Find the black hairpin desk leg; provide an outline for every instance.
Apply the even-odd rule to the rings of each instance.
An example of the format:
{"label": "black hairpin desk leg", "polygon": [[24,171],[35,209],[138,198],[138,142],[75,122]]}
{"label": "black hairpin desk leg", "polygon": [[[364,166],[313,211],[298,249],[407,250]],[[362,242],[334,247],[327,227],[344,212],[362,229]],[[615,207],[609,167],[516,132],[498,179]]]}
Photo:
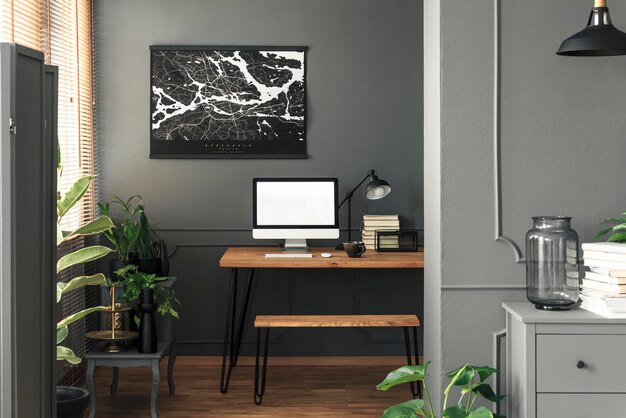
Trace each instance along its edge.
{"label": "black hairpin desk leg", "polygon": [[[237,323],[237,327],[235,327],[236,319],[236,309],[237,291],[238,271],[237,267],[232,269],[226,320],[223,350],[223,357],[221,373],[220,389],[221,393],[227,393],[232,370],[236,365],[239,353],[244,326],[253,282],[255,269],[250,269],[242,306],[239,313],[239,319]],[[227,365],[227,356],[228,358],[228,368]]]}

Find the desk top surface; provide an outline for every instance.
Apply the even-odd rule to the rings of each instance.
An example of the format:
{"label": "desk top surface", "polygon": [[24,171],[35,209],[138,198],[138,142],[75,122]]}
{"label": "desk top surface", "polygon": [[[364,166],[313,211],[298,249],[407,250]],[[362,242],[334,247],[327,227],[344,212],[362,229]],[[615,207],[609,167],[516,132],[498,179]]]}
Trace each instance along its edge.
{"label": "desk top surface", "polygon": [[[424,268],[424,260],[422,247],[419,252],[377,252],[373,250],[368,250],[359,258],[349,258],[345,251],[332,248],[310,248],[313,258],[266,258],[265,253],[281,253],[280,249],[276,247],[229,247],[219,261],[219,267],[236,268],[271,268],[275,269],[286,268],[363,268],[367,269],[386,268],[397,268],[420,269]],[[333,257],[323,258],[320,254],[325,252],[331,253]]]}

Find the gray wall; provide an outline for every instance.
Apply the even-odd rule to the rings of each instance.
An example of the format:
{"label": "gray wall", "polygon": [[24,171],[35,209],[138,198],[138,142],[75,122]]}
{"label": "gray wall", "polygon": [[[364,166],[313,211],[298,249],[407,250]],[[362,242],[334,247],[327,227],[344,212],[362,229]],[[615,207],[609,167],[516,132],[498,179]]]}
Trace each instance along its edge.
{"label": "gray wall", "polygon": [[[584,27],[592,4],[588,0],[520,1],[501,1],[501,125],[502,217],[503,233],[523,247],[524,234],[531,226],[530,216],[556,214],[573,215],[573,224],[583,242],[591,240],[601,218],[624,212],[624,157],[626,153],[624,106],[626,94],[625,57],[587,58],[560,57],[554,54],[562,40]],[[440,330],[432,331],[443,339],[439,352],[425,354],[443,357],[440,372],[448,371],[464,362],[490,364],[492,360],[492,333],[504,327],[504,315],[500,306],[502,301],[525,300],[525,272],[523,264],[516,264],[510,246],[494,240],[493,154],[494,32],[493,0],[444,0],[435,2],[440,9],[440,73],[427,71],[426,86],[441,75],[441,89],[435,95],[442,102],[440,107],[425,106],[425,125],[441,118],[440,169],[432,164],[424,177],[441,175],[441,189],[425,193],[425,200],[441,199],[441,257],[439,289],[426,289],[426,301],[439,290],[442,295]],[[626,3],[614,2],[609,4],[616,27],[626,28]],[[434,135],[425,135],[426,146],[437,139]]]}
{"label": "gray wall", "polygon": [[[393,185],[393,193],[384,200],[368,203],[360,193],[353,201],[356,219],[363,213],[400,213],[405,227],[423,227],[422,154],[422,4],[413,0],[190,0],[173,2],[164,0],[103,0],[95,2],[94,26],[96,47],[97,120],[101,197],[107,199],[114,193],[124,196],[137,193],[142,194],[152,220],[159,223],[172,255],[172,273],[178,276],[177,291],[182,301],[180,331],[181,353],[218,353],[223,331],[229,273],[218,269],[216,263],[228,244],[259,244],[251,239],[251,179],[256,176],[338,176],[342,196],[372,168]],[[149,160],[149,46],[155,44],[252,45],[308,45],[307,63],[308,125],[308,160]],[[295,272],[263,271],[258,274],[252,313],[345,313],[422,312],[422,273],[393,271]],[[306,354],[401,354],[401,331],[305,331],[278,334],[273,353]],[[248,329],[243,342],[251,344],[253,335]],[[346,212],[341,210],[341,223],[345,226]]]}

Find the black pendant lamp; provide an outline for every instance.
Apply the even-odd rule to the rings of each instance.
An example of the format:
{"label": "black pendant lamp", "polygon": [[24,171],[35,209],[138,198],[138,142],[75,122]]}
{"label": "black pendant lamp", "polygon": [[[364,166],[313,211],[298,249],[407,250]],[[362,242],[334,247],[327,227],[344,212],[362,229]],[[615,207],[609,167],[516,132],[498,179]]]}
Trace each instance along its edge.
{"label": "black pendant lamp", "polygon": [[606,6],[606,0],[594,0],[594,4],[586,28],[567,39],[562,43],[556,54],[568,56],[605,56],[626,55],[626,34],[613,26],[611,20],[608,8]]}

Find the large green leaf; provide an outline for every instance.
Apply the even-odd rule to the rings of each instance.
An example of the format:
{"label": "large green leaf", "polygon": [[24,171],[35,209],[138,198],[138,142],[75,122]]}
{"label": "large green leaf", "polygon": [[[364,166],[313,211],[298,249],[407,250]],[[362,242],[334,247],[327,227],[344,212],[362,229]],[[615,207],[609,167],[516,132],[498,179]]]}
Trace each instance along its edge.
{"label": "large green leaf", "polygon": [[417,416],[423,416],[427,415],[423,412],[424,401],[420,399],[416,399],[405,402],[392,406],[385,410],[381,418],[413,418]]}
{"label": "large green leaf", "polygon": [[[475,366],[468,364],[446,374],[449,378],[454,379],[454,386],[463,386],[467,385],[472,381],[473,377],[477,374],[479,375],[480,382],[483,382],[492,375],[497,372],[497,369],[485,366]],[[463,370],[456,379],[454,378],[457,373],[462,370]]]}
{"label": "large green leaf", "polygon": [[422,365],[406,366],[401,367],[389,373],[383,381],[376,386],[377,390],[386,391],[392,387],[403,383],[419,381],[424,381],[426,376],[426,371],[430,362]]}
{"label": "large green leaf", "polygon": [[462,394],[467,394],[465,393],[471,392],[478,393],[486,399],[492,402],[498,402],[504,398],[504,395],[497,395],[493,390],[489,384],[481,382],[471,385],[466,386],[462,388]]}
{"label": "large green leaf", "polygon": [[96,307],[91,307],[75,313],[63,319],[57,323],[57,329],[61,328],[61,327],[69,325],[74,322],[75,322],[84,317],[94,312],[106,310],[107,308],[103,306],[98,306]]}
{"label": "large green leaf", "polygon": [[57,328],[57,344],[61,343],[67,336],[69,331],[68,326],[66,325],[64,325],[59,328]]}
{"label": "large green leaf", "polygon": [[57,283],[57,303],[60,302],[62,295],[78,288],[89,285],[109,285],[107,278],[101,273],[96,274],[91,276],[79,276],[71,280],[66,283],[63,282]]}
{"label": "large green leaf", "polygon": [[612,235],[606,240],[609,242],[626,242],[626,233],[616,233]]}
{"label": "large green leaf", "polygon": [[69,267],[87,262],[96,260],[105,256],[114,250],[104,246],[90,246],[78,250],[64,256],[57,262],[57,273]]}
{"label": "large green leaf", "polygon": [[466,364],[453,371],[448,373],[447,375],[451,380],[450,385],[459,386],[463,386],[469,384],[472,380],[474,376],[475,372],[471,365]]}
{"label": "large green leaf", "polygon": [[[91,235],[103,233],[113,227],[114,225],[111,219],[107,216],[100,216],[83,226],[73,231],[69,232],[63,232],[62,234],[61,241],[66,240],[79,235]],[[58,241],[59,237],[57,234],[57,245],[61,243]]]}
{"label": "large green leaf", "polygon": [[466,418],[468,417],[466,409],[463,406],[459,405],[455,405],[445,409],[442,414],[442,418]]}
{"label": "large green leaf", "polygon": [[497,369],[491,367],[483,366],[469,366],[471,367],[479,374],[480,382],[483,382],[498,371]]}
{"label": "large green leaf", "polygon": [[493,414],[490,410],[483,406],[481,406],[475,410],[470,413],[467,418],[493,418]]}
{"label": "large green leaf", "polygon": [[74,352],[70,349],[66,347],[62,346],[57,346],[57,351],[56,349],[57,356],[57,360],[66,361],[67,361],[72,364],[79,364],[82,360],[74,354]]}
{"label": "large green leaf", "polygon": [[67,212],[70,209],[84,196],[93,180],[93,176],[84,176],[86,177],[79,178],[70,188],[61,199],[57,201],[57,215],[58,219],[62,218]]}

